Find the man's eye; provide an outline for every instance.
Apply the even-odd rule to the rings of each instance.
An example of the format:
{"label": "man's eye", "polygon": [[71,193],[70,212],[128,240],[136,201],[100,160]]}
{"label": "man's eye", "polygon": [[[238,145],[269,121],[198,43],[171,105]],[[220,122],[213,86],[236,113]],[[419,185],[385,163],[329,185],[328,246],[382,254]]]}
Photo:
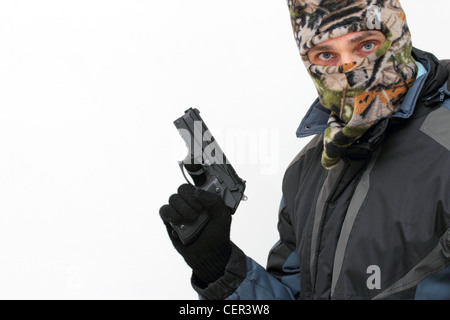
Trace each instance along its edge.
{"label": "man's eye", "polygon": [[332,54],[328,52],[323,52],[325,53],[322,53],[318,55],[319,59],[324,60],[322,61],[327,61],[331,59],[332,58]]}
{"label": "man's eye", "polygon": [[371,51],[375,48],[375,44],[372,42],[368,42],[364,44],[362,48],[365,51]]}

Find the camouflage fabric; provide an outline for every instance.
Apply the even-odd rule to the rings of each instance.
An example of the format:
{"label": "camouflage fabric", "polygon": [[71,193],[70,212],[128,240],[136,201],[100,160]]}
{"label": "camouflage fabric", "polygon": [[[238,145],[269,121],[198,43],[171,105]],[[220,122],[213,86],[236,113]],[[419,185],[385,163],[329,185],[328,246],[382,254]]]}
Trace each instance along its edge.
{"label": "camouflage fabric", "polygon": [[[405,14],[398,0],[362,0],[358,1],[306,0],[288,0],[293,30],[302,59],[317,88],[322,105],[331,112],[327,128],[324,134],[324,151],[322,157],[322,165],[328,169],[335,167],[340,160],[342,153],[380,119],[391,115],[399,109],[406,93],[416,79],[417,67],[411,55],[412,45]],[[308,51],[317,44],[349,33],[367,30],[380,30],[387,39],[377,50],[361,60],[338,66],[322,66],[312,64],[308,57]]]}

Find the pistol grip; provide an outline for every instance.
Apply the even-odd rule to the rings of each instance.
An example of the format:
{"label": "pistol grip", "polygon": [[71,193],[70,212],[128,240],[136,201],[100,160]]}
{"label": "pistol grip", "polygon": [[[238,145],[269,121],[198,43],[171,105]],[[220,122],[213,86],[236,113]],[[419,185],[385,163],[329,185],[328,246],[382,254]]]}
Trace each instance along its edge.
{"label": "pistol grip", "polygon": [[206,224],[209,220],[210,216],[206,209],[203,209],[195,221],[190,223],[186,223],[179,225],[172,225],[173,228],[181,242],[185,245],[189,244],[189,243],[193,242],[203,229]]}

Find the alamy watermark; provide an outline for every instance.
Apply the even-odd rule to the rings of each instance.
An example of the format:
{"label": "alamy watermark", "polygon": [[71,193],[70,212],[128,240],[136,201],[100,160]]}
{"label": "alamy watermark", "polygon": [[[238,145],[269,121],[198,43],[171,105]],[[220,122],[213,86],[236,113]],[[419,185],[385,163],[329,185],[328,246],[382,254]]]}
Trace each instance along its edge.
{"label": "alamy watermark", "polygon": [[367,278],[366,284],[368,289],[372,290],[375,289],[381,289],[381,270],[379,266],[375,265],[370,265],[367,269],[366,273],[371,275]]}
{"label": "alamy watermark", "polygon": [[242,165],[254,165],[258,166],[262,175],[270,175],[277,174],[279,170],[280,156],[280,133],[279,129],[260,129],[248,128],[228,129],[213,136],[209,130],[203,130],[202,121],[195,121],[193,130],[179,128],[178,130],[186,144],[188,149],[188,155],[182,162],[186,164],[223,164]]}
{"label": "alamy watermark", "polygon": [[373,5],[372,5],[368,7],[367,12],[367,25],[369,29],[374,30],[380,30],[382,25],[382,10],[379,6]]}

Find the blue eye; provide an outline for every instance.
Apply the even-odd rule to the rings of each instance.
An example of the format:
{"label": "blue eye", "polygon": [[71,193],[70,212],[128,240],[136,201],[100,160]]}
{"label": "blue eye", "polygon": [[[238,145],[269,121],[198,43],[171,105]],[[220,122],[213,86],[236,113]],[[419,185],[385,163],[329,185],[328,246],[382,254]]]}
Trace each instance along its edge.
{"label": "blue eye", "polygon": [[362,48],[362,49],[366,51],[370,51],[374,49],[375,48],[375,44],[372,42],[368,42],[364,44]]}
{"label": "blue eye", "polygon": [[325,53],[321,53],[318,57],[322,60],[327,61],[331,59],[332,58],[332,54],[328,52],[323,52]]}

